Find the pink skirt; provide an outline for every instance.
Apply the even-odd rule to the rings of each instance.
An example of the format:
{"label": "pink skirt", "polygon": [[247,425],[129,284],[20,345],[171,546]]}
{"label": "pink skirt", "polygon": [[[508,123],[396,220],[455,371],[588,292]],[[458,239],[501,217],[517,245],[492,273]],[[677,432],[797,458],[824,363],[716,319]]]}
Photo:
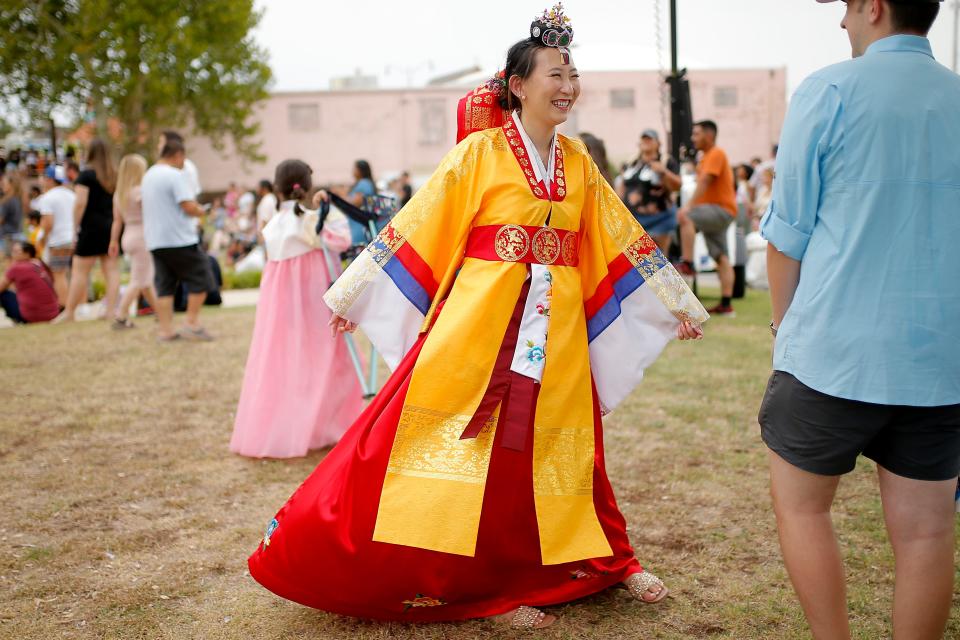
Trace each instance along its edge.
{"label": "pink skirt", "polygon": [[344,338],[331,336],[328,324],[332,314],[321,298],[330,282],[323,252],[316,250],[301,256],[279,261],[268,261],[263,273],[252,341],[246,367],[230,450],[244,456],[259,458],[286,458],[305,456],[308,451],[335,444],[363,409],[362,393]]}
{"label": "pink skirt", "polygon": [[121,241],[121,246],[130,263],[130,271],[129,286],[139,290],[152,286],[154,282],[154,265],[152,256],[146,247],[142,224],[126,224],[124,229]]}

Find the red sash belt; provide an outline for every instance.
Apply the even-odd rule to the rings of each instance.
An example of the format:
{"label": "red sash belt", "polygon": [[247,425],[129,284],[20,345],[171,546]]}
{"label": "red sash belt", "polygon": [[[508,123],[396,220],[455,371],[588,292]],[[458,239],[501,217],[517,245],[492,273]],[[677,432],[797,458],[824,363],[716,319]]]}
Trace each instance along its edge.
{"label": "red sash belt", "polygon": [[512,225],[495,225],[475,227],[468,236],[465,256],[486,260],[562,266],[578,266],[579,234],[575,232],[547,227]]}

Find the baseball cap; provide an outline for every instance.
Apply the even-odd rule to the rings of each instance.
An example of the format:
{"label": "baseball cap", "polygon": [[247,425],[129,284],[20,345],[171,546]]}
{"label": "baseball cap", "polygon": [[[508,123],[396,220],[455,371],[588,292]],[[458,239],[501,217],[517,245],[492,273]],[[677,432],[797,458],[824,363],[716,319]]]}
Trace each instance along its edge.
{"label": "baseball cap", "polygon": [[642,131],[640,138],[649,138],[654,140],[659,141],[659,137],[657,132],[652,129],[646,129]]}
{"label": "baseball cap", "polygon": [[45,172],[45,176],[59,183],[65,182],[66,176],[64,167],[59,165],[51,165],[46,168]]}

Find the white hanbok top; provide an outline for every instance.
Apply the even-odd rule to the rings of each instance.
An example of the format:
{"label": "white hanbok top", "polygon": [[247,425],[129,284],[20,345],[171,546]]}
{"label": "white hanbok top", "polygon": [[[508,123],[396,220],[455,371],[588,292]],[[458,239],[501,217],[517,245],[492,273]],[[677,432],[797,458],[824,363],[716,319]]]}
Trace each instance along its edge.
{"label": "white hanbok top", "polygon": [[295,201],[289,200],[281,203],[279,211],[270,220],[262,231],[266,247],[268,260],[275,261],[291,259],[321,248],[323,244],[331,251],[337,254],[347,249],[351,243],[349,226],[346,217],[339,211],[332,207],[325,221],[322,233],[318,236],[315,229],[320,215],[316,210],[303,209],[303,213],[299,216],[294,213]]}

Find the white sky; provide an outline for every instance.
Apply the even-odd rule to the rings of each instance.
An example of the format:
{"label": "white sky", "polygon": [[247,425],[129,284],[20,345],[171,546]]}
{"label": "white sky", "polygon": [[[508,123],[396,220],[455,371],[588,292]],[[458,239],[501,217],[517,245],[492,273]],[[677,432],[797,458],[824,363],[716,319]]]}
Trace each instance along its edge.
{"label": "white sky", "polygon": [[[274,91],[328,89],[330,78],[353,74],[357,69],[380,78],[381,86],[421,85],[431,77],[478,64],[492,73],[501,66],[508,46],[526,35],[532,17],[555,0],[486,0],[482,2],[367,0],[257,0],[257,6],[266,10],[256,37],[269,53],[275,77]],[[838,26],[844,10],[843,2],[823,5],[811,0],[679,0],[679,66],[692,68],[787,67],[789,92],[793,90],[807,74],[850,56],[848,37]],[[656,39],[655,0],[568,0],[564,4],[576,30],[574,59],[580,70],[658,69]],[[949,67],[952,48],[953,14],[950,0],[942,4],[941,13],[930,36],[936,58]],[[659,0],[662,10],[663,66],[669,67],[669,0]]]}

